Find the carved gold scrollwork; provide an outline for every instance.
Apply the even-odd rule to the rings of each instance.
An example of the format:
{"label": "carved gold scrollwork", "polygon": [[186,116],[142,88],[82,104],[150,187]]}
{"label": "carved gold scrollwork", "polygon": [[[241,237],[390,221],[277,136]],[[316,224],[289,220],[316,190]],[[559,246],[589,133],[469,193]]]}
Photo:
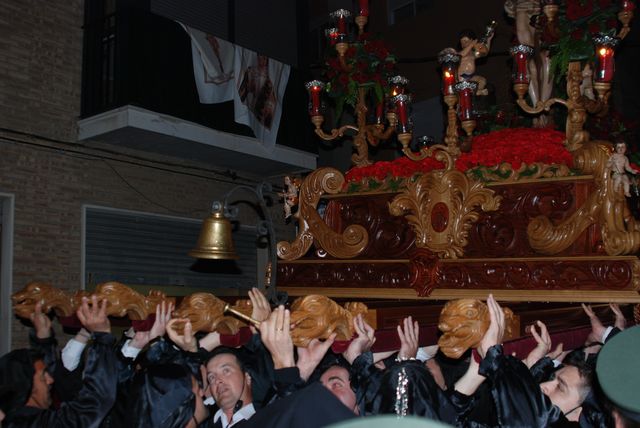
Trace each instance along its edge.
{"label": "carved gold scrollwork", "polygon": [[551,178],[556,177],[565,177],[570,175],[570,170],[566,165],[558,164],[546,164],[538,162],[530,164],[522,163],[519,169],[514,169],[511,164],[506,162],[493,167],[477,167],[467,171],[467,176],[471,178],[478,176],[485,181],[498,181],[502,183],[510,183],[525,179]]}
{"label": "carved gold scrollwork", "polygon": [[299,196],[299,209],[296,215],[299,222],[299,233],[292,243],[282,241],[277,243],[277,253],[279,258],[286,260],[294,260],[300,258],[308,251],[315,239],[318,244],[332,256],[344,259],[353,258],[362,252],[368,243],[368,235],[366,229],[359,225],[349,225],[342,234],[334,232],[324,222],[317,211],[317,205],[323,193],[336,194],[341,190],[345,180],[343,175],[337,170],[333,168],[322,168],[315,171],[306,178],[301,185]]}
{"label": "carved gold scrollwork", "polygon": [[585,174],[593,174],[595,178],[595,191],[591,193],[583,205],[574,212],[571,216],[555,226],[546,216],[535,217],[530,223],[527,230],[530,245],[538,252],[550,255],[557,254],[570,246],[586,228],[594,224],[599,224],[602,236],[605,250],[609,255],[621,255],[637,253],[640,249],[640,226],[630,213],[622,189],[614,190],[613,181],[606,164],[611,152],[609,143],[605,141],[592,141],[585,144],[579,149],[574,152],[574,165]]}
{"label": "carved gold scrollwork", "polygon": [[473,223],[478,220],[479,214],[475,210],[478,206],[485,211],[492,211],[498,209],[502,197],[495,196],[493,191],[484,187],[482,183],[477,181],[473,182],[461,172],[454,169],[453,159],[444,146],[432,146],[438,150],[435,154],[436,159],[444,161],[447,169],[432,171],[407,184],[407,188],[392,200],[389,206],[390,213],[397,216],[404,215],[416,233],[416,246],[429,249],[442,258],[458,258],[464,254],[464,248],[467,244],[468,231]]}

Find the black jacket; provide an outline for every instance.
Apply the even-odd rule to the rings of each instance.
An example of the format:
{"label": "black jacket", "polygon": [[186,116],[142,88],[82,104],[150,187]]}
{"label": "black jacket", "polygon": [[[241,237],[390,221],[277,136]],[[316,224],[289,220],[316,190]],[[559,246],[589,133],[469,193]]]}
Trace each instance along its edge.
{"label": "black jacket", "polygon": [[101,333],[94,333],[94,339],[88,350],[86,361],[82,388],[74,399],[63,403],[58,410],[46,410],[24,406],[17,408],[8,414],[3,426],[10,428],[21,428],[25,427],[38,428],[48,427],[73,428],[85,428],[98,427],[102,420],[115,402],[117,377],[117,367],[114,346],[115,339],[111,334]]}

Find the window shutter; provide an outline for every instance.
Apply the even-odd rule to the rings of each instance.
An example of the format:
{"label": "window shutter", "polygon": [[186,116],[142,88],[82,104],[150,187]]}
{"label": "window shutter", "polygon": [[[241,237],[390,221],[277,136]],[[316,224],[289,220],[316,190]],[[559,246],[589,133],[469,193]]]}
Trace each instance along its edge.
{"label": "window shutter", "polygon": [[206,288],[232,288],[247,289],[257,284],[258,251],[264,251],[258,247],[255,227],[242,227],[234,231],[233,237],[239,260],[231,261],[221,261],[217,260],[197,261],[186,254],[194,247],[202,225],[201,220],[171,217],[99,207],[85,207],[85,281],[88,286],[114,280],[130,285],[182,286]]}

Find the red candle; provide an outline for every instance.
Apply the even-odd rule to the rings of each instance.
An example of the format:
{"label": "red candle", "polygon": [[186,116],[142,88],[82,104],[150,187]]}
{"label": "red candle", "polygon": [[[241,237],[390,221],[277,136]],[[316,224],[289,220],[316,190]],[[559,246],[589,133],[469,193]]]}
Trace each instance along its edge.
{"label": "red candle", "polygon": [[348,33],[347,32],[347,27],[346,20],[343,15],[340,17],[339,17],[337,22],[338,26],[338,32],[344,34]]}
{"label": "red candle", "polygon": [[362,16],[369,16],[369,0],[359,0],[359,15]]}
{"label": "red candle", "polygon": [[622,10],[625,12],[632,12],[635,8],[635,4],[630,0],[623,0],[622,3]]}
{"label": "red candle", "polygon": [[351,16],[351,12],[345,9],[338,9],[330,14],[331,19],[335,20],[338,32],[338,33],[343,35],[347,33],[347,19]]}
{"label": "red candle", "polygon": [[598,49],[596,73],[596,81],[601,82],[609,82],[613,79],[614,70],[613,49],[603,46]]}
{"label": "red candle", "polygon": [[454,94],[453,84],[455,85],[457,78],[457,69],[460,62],[460,56],[456,51],[451,48],[447,48],[438,54],[438,61],[441,66],[442,72],[442,79],[443,83],[442,88],[444,95],[450,95]]}
{"label": "red candle", "polygon": [[410,132],[410,129],[408,119],[408,106],[410,102],[410,96],[405,94],[401,94],[394,97],[393,101],[396,107],[396,112],[398,119],[398,132],[403,133]]}
{"label": "red candle", "polygon": [[477,87],[477,83],[469,81],[462,81],[455,85],[455,89],[459,96],[458,98],[460,119],[463,121],[473,119],[472,95],[476,91]]}
{"label": "red candle", "polygon": [[519,52],[514,56],[516,68],[514,76],[514,83],[528,83],[529,81],[527,65],[528,58],[523,52]]}
{"label": "red candle", "polygon": [[613,79],[614,71],[614,49],[619,41],[619,39],[606,35],[599,34],[594,37],[594,41],[596,52],[596,58],[595,81],[608,83]]}
{"label": "red candle", "polygon": [[455,93],[453,87],[455,83],[456,78],[456,74],[452,67],[443,68],[443,95],[451,95]]}
{"label": "red candle", "polygon": [[513,77],[514,83],[529,83],[528,62],[530,56],[533,52],[533,48],[529,46],[525,45],[519,45],[511,48],[510,51],[514,61],[513,64]]}
{"label": "red candle", "polygon": [[308,107],[308,111],[310,116],[318,116],[322,115],[321,92],[324,87],[325,86],[323,82],[316,80],[309,82],[305,85],[309,93],[310,98],[310,102]]}

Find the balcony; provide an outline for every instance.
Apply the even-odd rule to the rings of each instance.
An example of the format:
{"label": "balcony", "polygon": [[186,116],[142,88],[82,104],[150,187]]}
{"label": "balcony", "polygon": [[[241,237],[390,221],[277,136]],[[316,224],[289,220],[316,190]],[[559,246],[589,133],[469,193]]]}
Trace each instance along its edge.
{"label": "balcony", "polygon": [[283,110],[275,148],[270,152],[254,137],[250,128],[234,122],[232,102],[210,105],[200,104],[193,75],[190,38],[177,22],[151,13],[147,6],[129,2],[94,1],[86,2],[85,15],[82,96],[81,118],[78,123],[80,140],[88,144],[93,140],[128,149],[132,149],[206,163],[215,166],[266,176],[275,176],[312,170],[316,168],[317,149],[306,113],[306,95],[303,84],[306,78],[305,74],[292,68],[283,103]]}

